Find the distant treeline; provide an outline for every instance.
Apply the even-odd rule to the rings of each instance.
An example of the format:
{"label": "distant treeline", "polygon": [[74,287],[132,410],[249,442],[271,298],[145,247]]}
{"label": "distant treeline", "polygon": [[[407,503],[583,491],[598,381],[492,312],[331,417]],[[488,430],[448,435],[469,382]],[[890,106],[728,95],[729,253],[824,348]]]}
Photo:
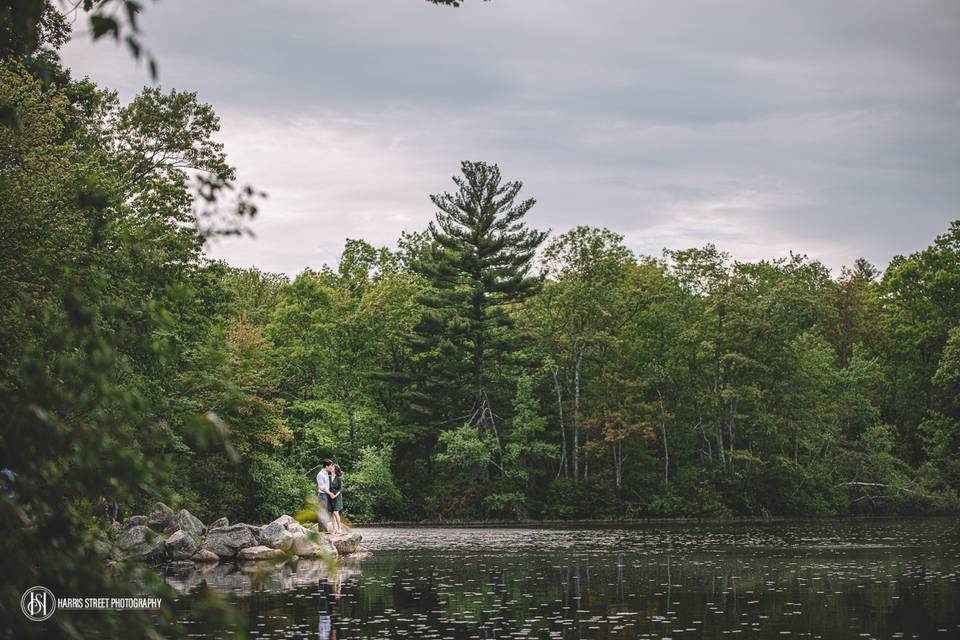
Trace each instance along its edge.
{"label": "distant treeline", "polygon": [[248,517],[263,517],[295,507],[312,486],[309,470],[323,457],[336,457],[346,472],[348,514],[363,519],[805,516],[874,513],[927,513],[955,510],[960,482],[960,327],[960,224],[955,224],[927,250],[893,260],[883,274],[862,259],[833,278],[823,264],[801,257],[753,263],[735,262],[712,246],[665,253],[660,259],[633,255],[612,231],[582,226],[552,239],[524,227],[515,183],[502,182],[495,166],[464,162],[456,193],[434,197],[438,218],[426,233],[403,235],[396,251],[348,240],[338,266],[287,278],[218,264],[201,265],[219,303],[205,340],[181,374],[195,381],[183,393],[197,409],[215,412],[229,427],[241,455],[239,467],[231,467],[221,452],[183,457],[177,489],[187,503]]}

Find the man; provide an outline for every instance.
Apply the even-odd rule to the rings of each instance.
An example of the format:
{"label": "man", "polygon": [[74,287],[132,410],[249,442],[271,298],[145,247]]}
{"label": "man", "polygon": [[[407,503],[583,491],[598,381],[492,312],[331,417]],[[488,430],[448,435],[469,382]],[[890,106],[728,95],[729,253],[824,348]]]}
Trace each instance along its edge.
{"label": "man", "polygon": [[330,520],[330,515],[335,498],[334,494],[330,491],[330,479],[334,471],[334,462],[328,459],[324,459],[322,468],[316,477],[318,488],[319,507],[318,512],[318,520],[327,530]]}

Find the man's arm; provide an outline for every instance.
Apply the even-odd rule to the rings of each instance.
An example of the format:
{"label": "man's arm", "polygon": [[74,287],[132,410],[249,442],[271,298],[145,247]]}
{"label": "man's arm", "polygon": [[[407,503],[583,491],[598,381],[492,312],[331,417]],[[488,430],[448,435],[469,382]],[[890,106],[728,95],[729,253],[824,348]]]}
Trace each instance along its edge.
{"label": "man's arm", "polygon": [[326,473],[321,471],[317,476],[318,486],[318,492],[323,493],[332,498],[336,496],[332,493],[329,488],[329,478]]}

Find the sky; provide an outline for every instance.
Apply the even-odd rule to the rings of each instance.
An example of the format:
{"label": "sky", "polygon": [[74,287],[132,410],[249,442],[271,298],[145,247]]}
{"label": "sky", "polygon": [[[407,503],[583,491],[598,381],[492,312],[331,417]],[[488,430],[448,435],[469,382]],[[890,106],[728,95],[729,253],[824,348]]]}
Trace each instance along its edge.
{"label": "sky", "polygon": [[[922,249],[960,216],[960,3],[955,0],[736,1],[556,0],[466,0],[460,8],[436,6],[421,0],[280,1],[160,0],[147,4],[141,19],[144,43],[158,61],[161,87],[196,91],[222,118],[219,137],[241,181],[268,192],[249,238],[219,239],[206,252],[231,264],[290,274],[336,262],[347,237],[392,247],[402,230],[422,231],[435,212],[428,194],[449,191],[461,160],[497,162],[506,178],[523,181],[523,195],[538,199],[527,219],[530,226],[558,234],[581,224],[606,227],[622,234],[631,250],[647,255],[712,243],[739,260],[772,259],[802,252],[836,270],[862,256],[883,267],[892,256]],[[145,68],[111,42],[91,43],[82,18],[62,55],[67,66],[130,99],[151,80]]]}

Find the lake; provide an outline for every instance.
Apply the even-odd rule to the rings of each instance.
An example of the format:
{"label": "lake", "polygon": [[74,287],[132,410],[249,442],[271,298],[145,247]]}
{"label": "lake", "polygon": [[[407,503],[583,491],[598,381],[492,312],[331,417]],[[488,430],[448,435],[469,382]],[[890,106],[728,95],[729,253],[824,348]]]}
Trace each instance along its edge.
{"label": "lake", "polygon": [[515,638],[605,639],[610,638],[960,638],[960,522],[956,519],[881,519],[759,524],[683,524],[590,528],[360,528],[371,554],[342,559],[336,567],[320,560],[299,561],[296,566],[255,570],[230,564],[167,577],[183,595],[176,604],[186,625],[199,637],[230,637],[230,629],[206,629],[188,619],[186,606],[202,581],[235,599],[253,638],[422,638],[426,639]]}

